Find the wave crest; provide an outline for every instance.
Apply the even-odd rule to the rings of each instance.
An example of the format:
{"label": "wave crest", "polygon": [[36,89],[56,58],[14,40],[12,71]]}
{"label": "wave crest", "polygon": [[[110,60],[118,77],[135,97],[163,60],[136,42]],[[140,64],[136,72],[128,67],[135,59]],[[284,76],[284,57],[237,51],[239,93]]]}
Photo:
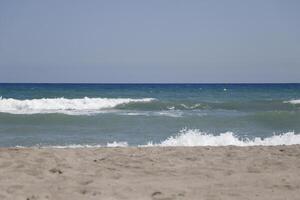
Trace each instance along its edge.
{"label": "wave crest", "polygon": [[0,112],[15,114],[26,114],[49,113],[57,113],[74,114],[78,113],[82,114],[82,112],[92,113],[101,110],[106,109],[113,108],[119,105],[124,104],[139,102],[139,103],[144,102],[149,102],[155,100],[152,98],[133,99],[129,98],[91,98],[85,97],[80,99],[52,98],[33,99],[27,100],[21,100],[9,98],[0,98]]}
{"label": "wave crest", "polygon": [[151,142],[146,145],[147,147],[154,146],[227,146],[231,145],[236,146],[268,146],[285,145],[289,145],[300,144],[300,134],[296,134],[293,132],[289,132],[279,135],[274,135],[270,137],[264,138],[256,137],[253,139],[240,139],[233,134],[235,133],[230,132],[226,132],[216,136],[208,133],[202,132],[196,129],[182,129],[177,136],[172,136],[158,144],[154,144]]}

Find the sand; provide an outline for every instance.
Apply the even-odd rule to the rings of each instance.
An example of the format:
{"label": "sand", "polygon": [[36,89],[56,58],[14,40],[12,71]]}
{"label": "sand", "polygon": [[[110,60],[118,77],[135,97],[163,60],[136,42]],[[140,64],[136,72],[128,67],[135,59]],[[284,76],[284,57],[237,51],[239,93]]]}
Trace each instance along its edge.
{"label": "sand", "polygon": [[0,199],[26,200],[47,199],[59,200],[64,199],[80,200],[85,199],[203,199],[211,200],[218,199],[224,200],[245,199],[300,199],[300,145],[292,146],[260,147],[200,147],[136,148],[54,149],[21,149],[16,148],[10,149],[4,148],[0,149]]}

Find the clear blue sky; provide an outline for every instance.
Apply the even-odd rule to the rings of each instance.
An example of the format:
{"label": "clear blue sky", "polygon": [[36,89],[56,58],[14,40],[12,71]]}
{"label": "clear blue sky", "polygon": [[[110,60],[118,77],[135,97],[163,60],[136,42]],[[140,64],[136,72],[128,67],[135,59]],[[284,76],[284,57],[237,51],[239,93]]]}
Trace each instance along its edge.
{"label": "clear blue sky", "polygon": [[173,0],[139,1],[91,0],[86,1],[68,0],[0,0],[0,82],[154,82],[300,82],[300,0],[250,0],[246,1],[234,0],[179,1]]}

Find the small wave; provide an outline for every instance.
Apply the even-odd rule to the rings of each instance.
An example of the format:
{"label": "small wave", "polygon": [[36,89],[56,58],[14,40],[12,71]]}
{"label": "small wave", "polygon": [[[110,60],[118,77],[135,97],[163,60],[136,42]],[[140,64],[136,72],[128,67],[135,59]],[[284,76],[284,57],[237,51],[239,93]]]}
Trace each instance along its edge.
{"label": "small wave", "polygon": [[116,114],[126,116],[138,116],[155,117],[162,116],[167,117],[171,117],[176,118],[181,117],[183,116],[183,112],[179,110],[175,110],[159,111],[124,111],[116,110],[118,111],[114,113]]}
{"label": "small wave", "polygon": [[154,100],[153,98],[132,99],[130,98],[90,98],[87,97],[78,99],[54,98],[33,99],[27,100],[21,100],[9,98],[8,99],[0,98],[0,112],[15,114],[26,114],[49,113],[58,113],[71,114],[69,115],[87,114],[101,112],[101,110],[106,109],[113,108],[119,105],[133,103],[137,103],[135,102],[141,103],[150,102]]}
{"label": "small wave", "polygon": [[116,109],[123,110],[132,110],[151,111],[174,110],[197,110],[208,109],[210,108],[207,102],[180,102],[164,101],[158,100],[156,101],[152,101],[151,103],[147,104],[136,102],[138,103],[130,104],[124,104],[116,106]]}
{"label": "small wave", "polygon": [[285,103],[296,104],[300,104],[300,99],[295,100],[285,101],[283,102]]}
{"label": "small wave", "polygon": [[257,137],[253,139],[240,139],[233,134],[235,133],[230,132],[226,132],[216,136],[208,133],[202,132],[196,129],[184,129],[176,136],[172,136],[158,144],[154,144],[151,142],[144,146],[148,147],[155,146],[227,146],[231,145],[236,146],[268,146],[285,145],[289,145],[300,144],[300,134],[296,134],[293,132],[289,132],[279,135],[274,135],[270,137],[264,138]]}
{"label": "small wave", "polygon": [[175,111],[169,112],[171,111],[163,111],[159,112],[153,114],[155,115],[162,116],[170,117],[174,117],[176,118],[184,116],[182,115],[184,114],[180,111]]}
{"label": "small wave", "polygon": [[180,104],[181,107],[185,109],[190,110],[202,108],[205,108],[205,106],[199,103],[192,105],[189,106],[185,104]]}

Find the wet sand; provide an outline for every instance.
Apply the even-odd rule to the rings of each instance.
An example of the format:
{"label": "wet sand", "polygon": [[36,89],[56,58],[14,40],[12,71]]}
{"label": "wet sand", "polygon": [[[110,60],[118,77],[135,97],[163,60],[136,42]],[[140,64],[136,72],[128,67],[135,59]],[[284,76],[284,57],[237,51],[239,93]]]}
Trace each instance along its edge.
{"label": "wet sand", "polygon": [[0,149],[0,199],[26,200],[49,199],[57,200],[64,199],[80,200],[85,199],[194,199],[205,199],[209,200],[220,199],[224,200],[245,199],[299,199],[300,195],[300,145],[292,146],[260,147],[209,147],[127,148],[61,149],[10,149],[4,148]]}

